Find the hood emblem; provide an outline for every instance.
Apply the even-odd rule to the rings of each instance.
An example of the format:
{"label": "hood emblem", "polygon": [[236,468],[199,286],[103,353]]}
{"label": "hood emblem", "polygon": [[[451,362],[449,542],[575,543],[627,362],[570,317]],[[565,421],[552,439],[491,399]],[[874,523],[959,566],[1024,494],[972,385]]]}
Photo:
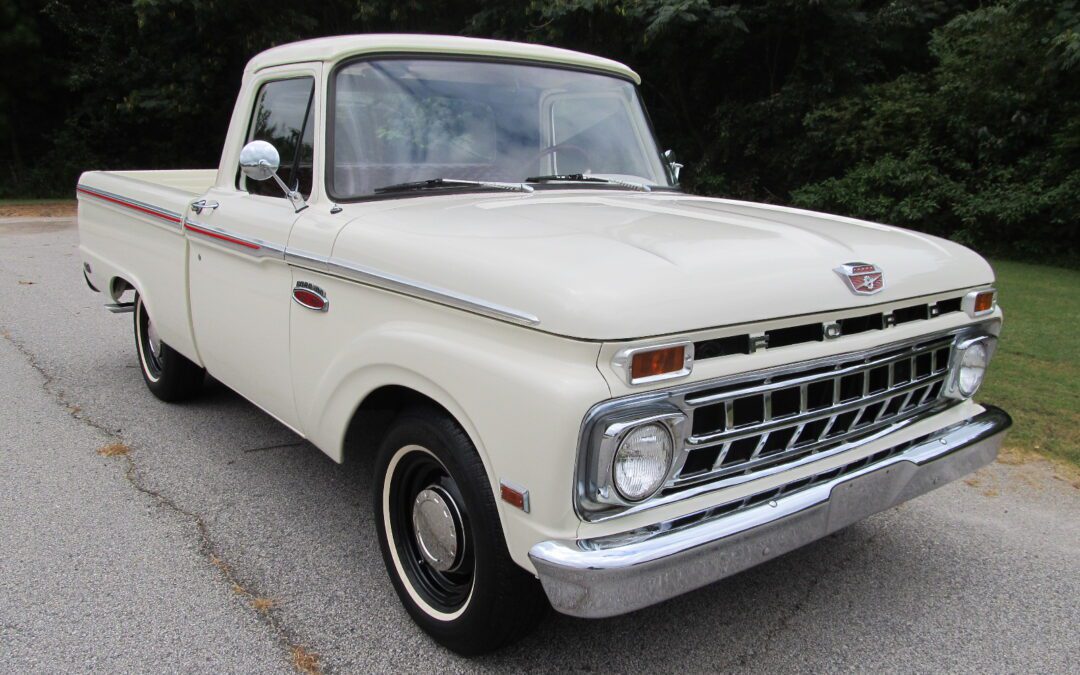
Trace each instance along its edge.
{"label": "hood emblem", "polygon": [[880,292],[884,287],[883,271],[875,265],[861,262],[852,262],[837,267],[834,271],[843,278],[852,292],[858,295],[870,295]]}

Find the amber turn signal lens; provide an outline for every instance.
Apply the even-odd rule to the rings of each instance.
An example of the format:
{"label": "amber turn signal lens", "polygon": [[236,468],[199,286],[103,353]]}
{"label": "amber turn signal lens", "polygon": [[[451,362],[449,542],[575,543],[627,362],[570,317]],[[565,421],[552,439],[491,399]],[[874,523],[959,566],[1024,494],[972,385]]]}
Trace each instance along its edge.
{"label": "amber turn signal lens", "polygon": [[631,371],[631,380],[636,380],[680,371],[684,369],[686,349],[685,345],[665,348],[651,351],[635,353],[632,358]]}
{"label": "amber turn signal lens", "polygon": [[974,313],[982,313],[992,310],[994,306],[994,298],[995,294],[992,290],[987,292],[980,293],[975,297],[974,308]]}

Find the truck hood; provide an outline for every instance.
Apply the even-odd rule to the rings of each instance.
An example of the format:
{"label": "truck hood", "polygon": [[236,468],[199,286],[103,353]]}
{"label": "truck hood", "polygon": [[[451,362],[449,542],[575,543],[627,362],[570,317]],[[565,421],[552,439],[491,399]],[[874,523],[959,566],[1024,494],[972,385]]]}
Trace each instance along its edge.
{"label": "truck hood", "polygon": [[[988,264],[971,250],[939,238],[894,227],[783,207],[669,193],[633,193],[592,190],[537,191],[533,193],[428,196],[349,205],[350,221],[335,241],[333,256],[398,277],[535,315],[540,330],[583,339],[616,340],[655,336],[810,313],[873,305],[990,283],[994,276]],[[855,295],[833,269],[855,261],[877,265],[884,272],[884,290],[872,296]]]}

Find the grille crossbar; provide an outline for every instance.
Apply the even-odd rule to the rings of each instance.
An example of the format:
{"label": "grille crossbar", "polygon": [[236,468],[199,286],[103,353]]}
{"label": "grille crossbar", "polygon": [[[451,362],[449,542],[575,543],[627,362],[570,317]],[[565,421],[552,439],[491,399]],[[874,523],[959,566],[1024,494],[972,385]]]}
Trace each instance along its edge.
{"label": "grille crossbar", "polygon": [[702,483],[748,475],[756,471],[820,454],[942,405],[942,390],[949,368],[952,336],[823,367],[818,364],[797,372],[788,371],[718,390],[695,391],[674,401],[689,416],[691,433],[677,459],[677,467],[663,492],[670,493]]}

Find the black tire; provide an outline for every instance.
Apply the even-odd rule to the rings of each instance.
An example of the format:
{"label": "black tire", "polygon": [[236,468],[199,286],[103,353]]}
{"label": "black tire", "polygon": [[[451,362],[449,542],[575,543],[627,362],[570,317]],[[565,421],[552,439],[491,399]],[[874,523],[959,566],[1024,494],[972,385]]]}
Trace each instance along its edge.
{"label": "black tire", "polygon": [[136,294],[134,317],[134,331],[141,372],[149,389],[158,399],[168,402],[175,402],[189,399],[200,392],[205,376],[205,370],[174,350],[158,338],[153,330],[151,321],[140,296]]}
{"label": "black tire", "polygon": [[[453,419],[438,409],[421,407],[407,410],[397,418],[381,444],[375,466],[373,493],[375,520],[385,566],[399,598],[414,621],[437,642],[460,655],[472,656],[490,652],[523,637],[534,628],[549,607],[538,581],[514,563],[508,553],[494,499],[483,464],[467,435]],[[433,564],[424,552],[414,507],[421,492],[428,496],[428,506],[452,517],[456,553],[449,553],[451,547],[428,546],[442,554]],[[448,525],[441,533],[449,537]]]}

